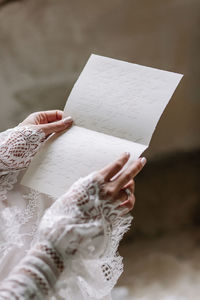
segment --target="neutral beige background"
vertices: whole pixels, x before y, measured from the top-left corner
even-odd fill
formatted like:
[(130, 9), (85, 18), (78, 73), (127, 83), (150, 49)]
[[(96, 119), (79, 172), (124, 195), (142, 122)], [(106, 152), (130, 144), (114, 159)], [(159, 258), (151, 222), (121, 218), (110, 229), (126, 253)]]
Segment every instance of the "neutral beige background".
[(72, 87), (89, 56), (91, 52), (149, 66), (182, 73), (185, 75), (172, 100), (159, 123), (148, 152), (148, 156), (197, 148), (200, 144), (199, 133), (200, 126), (199, 117), (200, 106), (199, 101), (199, 55), (200, 51), (199, 32), (199, 10), (200, 6), (198, 0), (144, 0), (140, 1), (128, 0), (79, 0), (75, 1), (65, 0), (29, 0), (10, 4), (0, 9), (0, 126), (1, 130), (14, 125), (31, 112), (43, 109), (62, 108)]
[[(200, 126), (199, 118), (200, 104), (199, 76), (200, 72), (200, 4), (199, 0), (25, 0), (4, 6), (0, 11), (0, 130), (13, 126), (31, 112), (43, 109), (62, 108), (71, 89), (91, 52), (149, 66), (186, 74), (159, 123), (150, 147), (146, 154), (150, 158), (143, 171), (136, 177), (136, 204), (133, 211), (134, 219), (132, 227), (128, 233), (120, 250), (125, 259), (125, 270), (119, 284), (129, 288), (131, 300), (199, 300), (200, 272), (200, 233), (199, 152), (200, 140), (199, 136)], [(120, 300), (127, 299), (118, 293)]]

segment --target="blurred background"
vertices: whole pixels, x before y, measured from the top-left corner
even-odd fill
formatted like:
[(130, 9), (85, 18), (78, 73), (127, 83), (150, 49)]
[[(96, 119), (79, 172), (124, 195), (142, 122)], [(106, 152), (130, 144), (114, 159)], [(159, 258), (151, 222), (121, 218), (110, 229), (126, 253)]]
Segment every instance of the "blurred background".
[(152, 67), (184, 74), (182, 80), (159, 122), (150, 146), (145, 153), (148, 159), (148, 163), (143, 172), (136, 178), (136, 194), (137, 202), (133, 211), (134, 219), (132, 227), (121, 244), (120, 252), (124, 257), (125, 268), (114, 297), (118, 299), (145, 300), (199, 300), (200, 286), (200, 186), (199, 182), (200, 128), (199, 116), (200, 108), (200, 84), (199, 80), (200, 70), (200, 0), (194, 0), (76, 0), (42, 0), (0, 1), (0, 131), (14, 126), (32, 112), (57, 108), (62, 109), (75, 82), (91, 53), (102, 55)]

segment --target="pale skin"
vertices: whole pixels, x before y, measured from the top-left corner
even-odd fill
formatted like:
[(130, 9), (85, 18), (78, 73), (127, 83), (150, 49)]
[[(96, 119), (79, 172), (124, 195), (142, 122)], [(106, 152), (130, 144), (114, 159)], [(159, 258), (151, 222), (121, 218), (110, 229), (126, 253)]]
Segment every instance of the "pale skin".
[[(121, 156), (120, 158), (108, 165), (98, 172), (103, 177), (104, 183), (102, 187), (102, 192), (106, 195), (110, 197), (113, 201), (118, 200), (122, 201), (120, 207), (127, 207), (127, 212), (133, 209), (135, 202), (135, 194), (134, 196), (135, 184), (134, 179), (136, 175), (140, 172), (146, 163), (146, 158), (143, 157), (138, 159), (134, 162), (128, 167), (124, 169), (120, 172), (125, 165), (129, 161), (130, 154), (125, 152)], [(44, 132), (46, 137), (53, 133), (61, 132), (68, 129), (72, 126), (73, 122), (72, 117), (63, 118), (63, 111), (59, 110), (52, 110), (48, 111), (42, 111), (33, 113), (26, 118), (19, 126), (27, 125), (36, 126)], [(129, 189), (129, 196), (125, 190)]]

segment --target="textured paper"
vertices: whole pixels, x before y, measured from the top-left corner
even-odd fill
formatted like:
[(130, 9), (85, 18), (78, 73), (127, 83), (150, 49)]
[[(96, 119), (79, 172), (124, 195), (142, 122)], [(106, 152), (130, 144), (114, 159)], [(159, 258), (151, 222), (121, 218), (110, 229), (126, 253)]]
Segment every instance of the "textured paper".
[(77, 126), (83, 127), (110, 135), (116, 136), (125, 139), (146, 145), (149, 145), (155, 127), (161, 115), (172, 95), (182, 77), (181, 74), (174, 73), (130, 63), (92, 54), (76, 83), (69, 97), (64, 111), (73, 117)]
[(107, 164), (113, 161), (122, 153), (126, 151), (130, 152), (132, 160), (136, 160), (148, 146), (155, 127), (163, 111), (183, 75), (129, 63), (92, 54), (89, 60), (73, 88), (68, 100), (64, 111), (65, 115), (71, 115), (75, 121), (75, 125), (68, 131), (61, 134), (56, 134), (48, 140), (44, 146), (33, 160), (21, 182), (22, 184), (55, 197), (58, 197), (65, 192), (77, 179), (103, 167)]
[(145, 150), (146, 146), (138, 144), (100, 133), (76, 126), (74, 126), (68, 131), (58, 136), (56, 135), (51, 139), (47, 143), (40, 152), (39, 156), (30, 167), (23, 181), (26, 184), (42, 192), (47, 193), (53, 196), (58, 196), (64, 193), (71, 184), (80, 177), (88, 174), (96, 170), (100, 169), (105, 165), (111, 162), (126, 150), (133, 153), (133, 159), (136, 159)]

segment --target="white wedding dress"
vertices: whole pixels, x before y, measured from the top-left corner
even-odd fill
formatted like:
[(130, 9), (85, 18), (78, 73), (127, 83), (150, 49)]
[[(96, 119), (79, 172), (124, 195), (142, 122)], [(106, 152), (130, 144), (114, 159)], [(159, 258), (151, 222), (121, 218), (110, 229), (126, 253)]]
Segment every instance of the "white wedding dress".
[(101, 201), (98, 191), (98, 184), (93, 181), (93, 174), (76, 182), (67, 193), (57, 200), (33, 190), (19, 184), (20, 178), (33, 157), (45, 141), (44, 133), (30, 126), (19, 126), (0, 133), (0, 282), (0, 299), (45, 299), (94, 300), (106, 300), (111, 299), (111, 291), (123, 270), (122, 258), (118, 255), (117, 250), (120, 240), (129, 227), (132, 219), (130, 215), (122, 216), (121, 212), (117, 209), (117, 205), (107, 201)]

